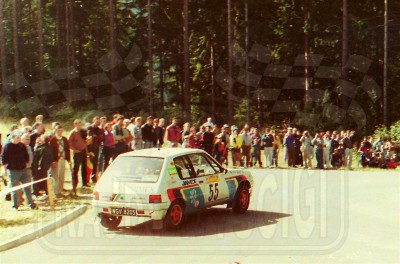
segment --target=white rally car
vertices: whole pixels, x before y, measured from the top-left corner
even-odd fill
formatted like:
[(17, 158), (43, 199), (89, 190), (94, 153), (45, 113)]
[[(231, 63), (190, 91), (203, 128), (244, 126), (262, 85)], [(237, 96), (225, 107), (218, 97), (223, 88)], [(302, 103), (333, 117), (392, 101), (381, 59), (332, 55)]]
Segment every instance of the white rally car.
[(178, 148), (151, 148), (122, 154), (108, 167), (95, 186), (94, 191), (93, 208), (102, 225), (107, 228), (116, 228), (120, 223), (123, 216), (136, 217), (143, 217), (153, 220), (153, 229), (164, 227), (168, 230), (178, 229), (183, 224), (185, 215), (211, 206), (225, 204), (232, 208), (234, 213), (245, 213), (249, 205), (253, 180), (251, 173), (245, 170), (225, 169), (214, 159), (203, 150)]

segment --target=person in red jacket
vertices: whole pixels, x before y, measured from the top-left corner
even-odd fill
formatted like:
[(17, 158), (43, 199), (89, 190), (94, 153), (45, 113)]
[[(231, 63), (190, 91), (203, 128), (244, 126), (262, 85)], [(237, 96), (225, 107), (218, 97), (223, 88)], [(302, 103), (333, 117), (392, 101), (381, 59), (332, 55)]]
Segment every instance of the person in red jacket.
[(178, 120), (175, 116), (172, 120), (172, 122), (166, 129), (166, 138), (168, 142), (168, 147), (179, 147), (181, 138), (181, 131), (178, 125)]

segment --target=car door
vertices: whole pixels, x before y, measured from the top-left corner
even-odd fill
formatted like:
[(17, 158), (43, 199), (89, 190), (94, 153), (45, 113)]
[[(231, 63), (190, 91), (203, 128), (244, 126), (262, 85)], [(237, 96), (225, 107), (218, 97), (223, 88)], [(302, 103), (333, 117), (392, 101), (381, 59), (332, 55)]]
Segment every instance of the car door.
[(205, 198), (202, 192), (200, 184), (198, 182), (196, 175), (192, 166), (187, 156), (180, 156), (175, 158), (174, 159), (174, 164), (177, 172), (180, 179), (180, 186), (172, 191), (176, 197), (181, 197), (184, 199), (187, 211), (194, 211), (203, 208), (205, 205)]
[(208, 155), (204, 153), (197, 153), (195, 154), (190, 154), (189, 158), (192, 165), (197, 178), (197, 181), (203, 193), (206, 206), (210, 206), (223, 203), (228, 199), (228, 190), (227, 186), (221, 179), (220, 173), (221, 167), (212, 159)]

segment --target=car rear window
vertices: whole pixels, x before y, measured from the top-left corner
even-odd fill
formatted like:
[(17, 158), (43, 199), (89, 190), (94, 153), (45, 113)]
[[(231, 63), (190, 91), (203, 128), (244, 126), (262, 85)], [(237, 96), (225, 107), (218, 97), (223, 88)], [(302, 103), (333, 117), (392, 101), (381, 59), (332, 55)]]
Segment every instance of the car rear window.
[(164, 160), (163, 158), (145, 157), (141, 157), (121, 156), (114, 160), (104, 173), (102, 177), (112, 177), (117, 180), (126, 181), (143, 182), (150, 182), (152, 183), (157, 182), (160, 175)]

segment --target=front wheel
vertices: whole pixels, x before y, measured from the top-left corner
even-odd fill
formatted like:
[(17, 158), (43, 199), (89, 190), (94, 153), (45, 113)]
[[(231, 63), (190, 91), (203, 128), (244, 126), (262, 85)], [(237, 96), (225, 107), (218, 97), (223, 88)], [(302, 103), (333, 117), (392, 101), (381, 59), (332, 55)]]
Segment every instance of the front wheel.
[(240, 186), (242, 187), (239, 187), (236, 193), (234, 203), (233, 201), (232, 209), (234, 213), (240, 214), (244, 214), (247, 210), (249, 206), (250, 200), (250, 195), (249, 188), (244, 186)]
[(104, 214), (100, 216), (101, 219), (100, 224), (104, 227), (110, 229), (116, 229), (121, 222), (122, 218), (122, 216), (116, 216)]
[(166, 215), (164, 219), (164, 226), (166, 230), (176, 230), (182, 227), (182, 226), (184, 222), (184, 208), (180, 202), (178, 201), (174, 201), (169, 208)]

